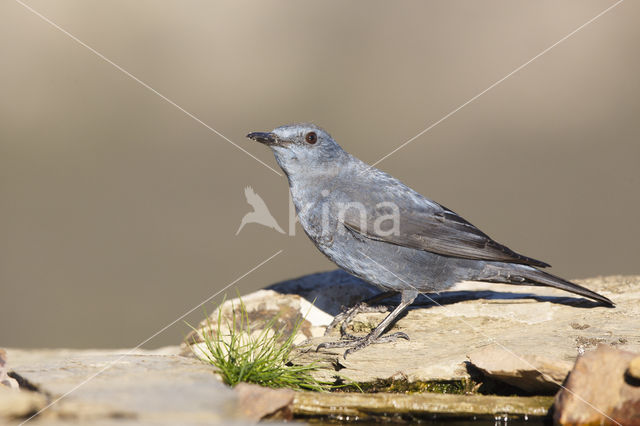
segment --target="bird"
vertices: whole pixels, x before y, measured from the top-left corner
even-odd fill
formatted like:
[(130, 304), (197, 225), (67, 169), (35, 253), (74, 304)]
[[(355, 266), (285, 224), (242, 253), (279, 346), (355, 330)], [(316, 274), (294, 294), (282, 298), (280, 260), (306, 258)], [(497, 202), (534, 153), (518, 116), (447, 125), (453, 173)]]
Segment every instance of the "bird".
[[(586, 288), (542, 270), (551, 265), (518, 253), (499, 243), (453, 211), (425, 197), (390, 175), (365, 163), (347, 152), (324, 130), (314, 124), (302, 123), (280, 126), (269, 132), (251, 132), (246, 137), (268, 146), (286, 176), (299, 221), (305, 233), (322, 253), (341, 268), (379, 288), (380, 294), (341, 313), (326, 330), (343, 321), (341, 340), (321, 344), (315, 349), (347, 348), (344, 357), (373, 343), (383, 343), (410, 338), (405, 332), (382, 335), (390, 326), (414, 301), (420, 293), (438, 293), (461, 281), (473, 281), (554, 287), (591, 299), (606, 307), (615, 307), (611, 300)], [(400, 303), (367, 336), (357, 337), (345, 332), (344, 323), (372, 303), (400, 293)]]
[(247, 186), (244, 191), (247, 203), (253, 207), (253, 211), (246, 214), (242, 218), (241, 223), (235, 235), (237, 236), (245, 225), (248, 223), (257, 223), (273, 229), (283, 234), (285, 233), (270, 212), (262, 198), (255, 192), (251, 186)]

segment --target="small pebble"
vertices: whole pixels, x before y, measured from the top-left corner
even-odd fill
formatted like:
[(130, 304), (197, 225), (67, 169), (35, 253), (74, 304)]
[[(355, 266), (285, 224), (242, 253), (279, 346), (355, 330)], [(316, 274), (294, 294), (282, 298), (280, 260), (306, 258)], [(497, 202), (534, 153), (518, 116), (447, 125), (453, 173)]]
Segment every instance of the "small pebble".
[(640, 380), (640, 356), (638, 356), (631, 361), (629, 365), (628, 372), (629, 375), (634, 378)]

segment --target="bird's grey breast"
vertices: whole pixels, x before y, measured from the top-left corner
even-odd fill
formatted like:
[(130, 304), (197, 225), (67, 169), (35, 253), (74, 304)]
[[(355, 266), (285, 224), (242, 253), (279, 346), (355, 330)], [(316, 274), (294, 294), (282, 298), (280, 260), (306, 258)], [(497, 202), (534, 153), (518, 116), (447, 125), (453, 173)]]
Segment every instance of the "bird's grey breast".
[(328, 230), (330, 226), (335, 226), (334, 219), (330, 211), (330, 202), (326, 196), (329, 192), (322, 185), (315, 181), (308, 179), (289, 179), (292, 200), (296, 210), (297, 217), (303, 229), (308, 236), (319, 248), (331, 244), (333, 238), (331, 234)]
[[(397, 211), (400, 217), (407, 206), (433, 207), (432, 201), (423, 198), (390, 176), (373, 170), (368, 173), (344, 173), (339, 176), (290, 179), (290, 189), (299, 220), (305, 232), (323, 254), (345, 270), (385, 289), (418, 288), (422, 290), (437, 288), (444, 288), (460, 278), (450, 271), (451, 261), (439, 255), (370, 238), (345, 226), (343, 219), (362, 214), (367, 218), (379, 217), (394, 211), (386, 203), (399, 207)], [(386, 230), (393, 221), (381, 223)]]

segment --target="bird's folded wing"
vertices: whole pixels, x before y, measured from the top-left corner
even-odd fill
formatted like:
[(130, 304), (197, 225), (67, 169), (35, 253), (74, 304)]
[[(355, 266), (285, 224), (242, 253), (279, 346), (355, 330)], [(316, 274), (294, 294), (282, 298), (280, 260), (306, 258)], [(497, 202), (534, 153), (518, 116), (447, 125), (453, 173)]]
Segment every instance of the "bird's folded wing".
[(389, 226), (383, 230), (377, 229), (389, 224), (379, 220), (380, 214), (368, 214), (366, 220), (362, 220), (358, 212), (351, 210), (346, 211), (342, 223), (350, 230), (371, 239), (448, 256), (470, 259), (524, 264), (546, 268), (548, 264), (519, 254), (493, 240), (477, 228), (450, 210), (444, 208), (433, 211), (429, 210), (425, 211), (417, 210), (400, 212), (398, 229), (394, 233)]

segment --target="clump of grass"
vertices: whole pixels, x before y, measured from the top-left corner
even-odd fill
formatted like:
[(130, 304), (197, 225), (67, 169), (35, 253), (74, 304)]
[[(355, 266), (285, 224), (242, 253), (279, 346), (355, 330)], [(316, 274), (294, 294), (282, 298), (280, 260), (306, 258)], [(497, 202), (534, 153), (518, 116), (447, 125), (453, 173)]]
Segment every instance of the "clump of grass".
[(200, 349), (199, 357), (216, 367), (226, 384), (233, 386), (241, 382), (253, 383), (272, 388), (288, 388), (296, 390), (326, 391), (332, 387), (330, 383), (317, 381), (310, 373), (319, 368), (316, 364), (300, 365), (293, 365), (290, 360), (294, 339), (299, 330), (304, 318), (297, 320), (290, 335), (284, 336), (284, 327), (276, 328), (277, 315), (263, 324), (260, 332), (253, 332), (245, 305), (240, 298), (239, 309), (232, 305), (231, 320), (223, 317), (221, 304), (218, 308), (217, 320), (214, 325), (211, 320), (207, 318), (207, 326), (202, 329), (202, 336), (206, 350)]

